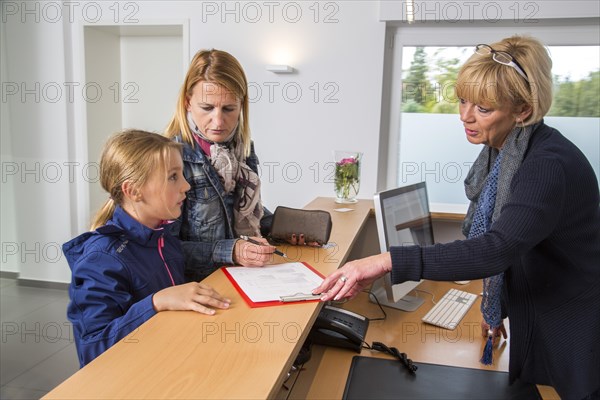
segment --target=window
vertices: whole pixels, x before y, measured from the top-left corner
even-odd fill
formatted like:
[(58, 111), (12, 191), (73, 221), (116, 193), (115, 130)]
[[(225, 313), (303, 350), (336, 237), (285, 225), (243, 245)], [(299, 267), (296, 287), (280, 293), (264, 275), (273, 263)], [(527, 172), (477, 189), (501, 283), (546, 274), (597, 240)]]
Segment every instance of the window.
[(600, 46), (548, 46), (553, 60), (554, 88), (554, 100), (548, 115), (559, 117), (587, 117), (600, 118)]

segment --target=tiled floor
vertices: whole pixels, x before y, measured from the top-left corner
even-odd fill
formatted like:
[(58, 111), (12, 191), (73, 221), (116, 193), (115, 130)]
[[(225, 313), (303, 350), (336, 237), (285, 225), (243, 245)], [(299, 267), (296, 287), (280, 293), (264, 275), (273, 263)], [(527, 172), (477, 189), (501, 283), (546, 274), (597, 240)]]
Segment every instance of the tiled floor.
[(38, 399), (48, 392), (78, 370), (79, 366), (72, 334), (72, 328), (66, 317), (66, 309), (68, 302), (68, 292), (64, 290), (19, 286), (14, 279), (0, 278), (0, 319), (1, 325), (0, 360), (0, 399)]

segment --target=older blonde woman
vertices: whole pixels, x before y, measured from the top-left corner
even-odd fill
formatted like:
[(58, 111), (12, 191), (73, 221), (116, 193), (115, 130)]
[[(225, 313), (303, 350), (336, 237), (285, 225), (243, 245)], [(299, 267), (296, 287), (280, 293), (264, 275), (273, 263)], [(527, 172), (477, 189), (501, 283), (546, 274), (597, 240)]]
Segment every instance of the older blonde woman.
[(509, 379), (553, 386), (561, 397), (567, 399), (599, 399), (600, 393), (600, 218), (598, 181), (587, 159), (577, 147), (542, 121), (552, 102), (551, 60), (545, 47), (534, 38), (514, 36), (493, 44), (478, 44), (475, 53), (460, 70), (455, 91), (460, 101), (460, 115), (468, 142), (484, 145), (465, 182), (466, 193), (471, 202), (463, 228), (467, 240), (427, 247), (411, 246), (394, 247), (387, 253), (348, 263), (328, 277), (314, 292), (322, 294), (322, 300), (352, 297), (381, 275), (390, 271), (393, 283), (424, 278), (432, 280), (464, 280), (485, 278), (482, 306), (487, 338), (506, 334), (503, 327), (500, 300), (504, 293), (511, 332)]

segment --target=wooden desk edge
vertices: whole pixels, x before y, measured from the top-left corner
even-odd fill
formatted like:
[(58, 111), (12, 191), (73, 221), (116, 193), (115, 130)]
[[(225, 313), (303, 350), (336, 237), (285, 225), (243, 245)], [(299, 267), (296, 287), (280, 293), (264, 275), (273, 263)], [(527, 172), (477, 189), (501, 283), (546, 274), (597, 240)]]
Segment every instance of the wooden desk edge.
[[(268, 389), (266, 393), (262, 392), (256, 392), (255, 396), (259, 397), (274, 398), (278, 397), (279, 392), (296, 357), (310, 330), (322, 306), (322, 303), (316, 303), (314, 307), (310, 307), (311, 314), (308, 319), (306, 325), (302, 327), (302, 334), (291, 348), (291, 352), (287, 356), (286, 360), (280, 360), (284, 366), (282, 370), (271, 376), (275, 378), (273, 386)], [(78, 386), (82, 380), (82, 369), (64, 381), (43, 397), (46, 398), (56, 398), (59, 392), (61, 397), (65, 397), (65, 393), (71, 395), (75, 398), (83, 393), (78, 393)], [(355, 221), (354, 229), (358, 232), (362, 231), (369, 210), (364, 206), (369, 204), (365, 202), (360, 202), (358, 208), (362, 210), (361, 215), (365, 217), (359, 221)], [(116, 346), (107, 350), (102, 361), (99, 356), (97, 362), (103, 363), (102, 367), (106, 367), (107, 357), (115, 358), (119, 351)], [(342, 256), (346, 257), (350, 249), (356, 240), (357, 233), (351, 239), (347, 248)], [(334, 204), (332, 199), (322, 199), (323, 202), (333, 209)], [(224, 279), (213, 274), (208, 279), (214, 277), (220, 281)], [(89, 371), (90, 366), (86, 366), (84, 370)], [(319, 198), (313, 200), (318, 202)]]
[(437, 212), (431, 212), (430, 214), (433, 221), (452, 222), (461, 222), (465, 219), (465, 214), (459, 213)]
[[(462, 222), (465, 217), (465, 213), (447, 212), (434, 212), (430, 212), (432, 220), (436, 221), (449, 222)], [(334, 199), (326, 197), (318, 197), (309, 202), (303, 207), (310, 209), (314, 207), (318, 207), (320, 201), (329, 201)], [(375, 211), (373, 205), (368, 214), (369, 217), (375, 217)], [(372, 201), (372, 199), (359, 199), (360, 202), (367, 202)], [(340, 208), (344, 204), (339, 204)]]

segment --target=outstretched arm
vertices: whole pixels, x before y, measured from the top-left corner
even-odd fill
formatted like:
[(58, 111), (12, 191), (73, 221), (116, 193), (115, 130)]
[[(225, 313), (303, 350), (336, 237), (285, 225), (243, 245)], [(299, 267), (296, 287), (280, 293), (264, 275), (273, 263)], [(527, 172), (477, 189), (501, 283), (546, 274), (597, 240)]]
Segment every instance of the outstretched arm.
[(385, 253), (349, 262), (331, 274), (323, 281), (321, 285), (313, 290), (313, 294), (321, 294), (321, 301), (327, 301), (332, 299), (336, 301), (345, 298), (352, 298), (378, 278), (391, 270), (392, 266), (390, 253)]

